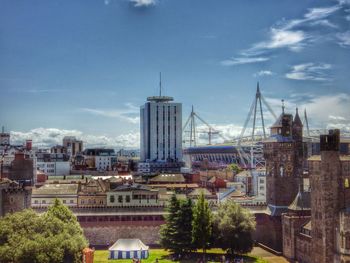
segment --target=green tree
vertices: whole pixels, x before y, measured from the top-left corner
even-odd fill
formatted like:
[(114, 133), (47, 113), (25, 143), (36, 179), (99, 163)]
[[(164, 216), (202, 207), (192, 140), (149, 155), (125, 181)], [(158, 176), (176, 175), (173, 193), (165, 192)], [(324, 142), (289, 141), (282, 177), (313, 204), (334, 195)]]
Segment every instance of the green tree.
[(193, 210), (192, 233), (192, 240), (195, 247), (203, 249), (204, 255), (205, 257), (206, 250), (209, 246), (209, 242), (211, 237), (212, 229), (212, 213), (209, 207), (207, 200), (206, 201), (203, 191), (198, 198)]
[(243, 171), (241, 167), (234, 163), (233, 163), (229, 165), (228, 164), (227, 169), (231, 171), (235, 174), (237, 174), (241, 172), (242, 171)]
[(165, 219), (166, 223), (165, 224), (161, 226), (160, 233), (160, 243), (162, 247), (175, 253), (177, 253), (181, 252), (181, 249), (179, 243), (180, 238), (179, 227), (179, 216), (180, 202), (177, 198), (175, 194), (173, 194), (167, 209), (168, 214)]
[(193, 205), (192, 200), (188, 199), (179, 201), (174, 194), (171, 199), (167, 210), (168, 214), (166, 217), (166, 223), (161, 227), (160, 234), (161, 238), (160, 242), (162, 246), (166, 249), (171, 251), (177, 254), (181, 254), (193, 250), (192, 241), (192, 225), (193, 211), (192, 213)]
[(48, 263), (71, 262), (81, 262), (82, 256), (82, 249), (87, 246), (87, 242), (75, 217), (70, 210), (57, 201), (46, 213), (39, 215), (32, 210), (26, 210), (5, 216), (4, 218), (0, 219), (0, 256), (1, 262), (34, 263)]
[(188, 198), (189, 199), (180, 202), (180, 208), (178, 216), (178, 226), (180, 239), (179, 242), (181, 248), (183, 252), (189, 252), (193, 250), (194, 246), (193, 247), (192, 236), (192, 232), (193, 210), (193, 204), (192, 200)]
[(214, 218), (214, 231), (216, 235), (215, 242), (216, 246), (225, 250), (230, 254), (242, 254), (250, 252), (252, 250), (254, 243), (252, 236), (252, 233), (255, 229), (255, 219), (249, 210), (242, 208), (241, 206), (230, 200), (223, 203), (219, 205), (217, 213)]

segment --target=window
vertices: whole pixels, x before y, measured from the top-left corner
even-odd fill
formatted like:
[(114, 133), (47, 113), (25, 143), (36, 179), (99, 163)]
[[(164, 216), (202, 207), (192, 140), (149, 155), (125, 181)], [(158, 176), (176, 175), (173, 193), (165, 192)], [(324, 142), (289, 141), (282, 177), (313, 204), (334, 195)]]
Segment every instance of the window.
[(37, 204), (38, 204), (38, 200), (35, 200), (34, 203)]
[(114, 203), (115, 202), (115, 198), (114, 195), (111, 195), (110, 198), (110, 203)]
[(70, 200), (70, 204), (73, 204), (74, 202), (74, 200)]
[(126, 197), (126, 202), (129, 203), (130, 201), (130, 196), (128, 194)]
[(118, 196), (118, 202), (121, 203), (123, 202), (123, 196), (119, 195), (121, 196)]
[(46, 200), (42, 200), (42, 204), (46, 204)]
[(66, 204), (66, 200), (63, 200), (63, 204)]

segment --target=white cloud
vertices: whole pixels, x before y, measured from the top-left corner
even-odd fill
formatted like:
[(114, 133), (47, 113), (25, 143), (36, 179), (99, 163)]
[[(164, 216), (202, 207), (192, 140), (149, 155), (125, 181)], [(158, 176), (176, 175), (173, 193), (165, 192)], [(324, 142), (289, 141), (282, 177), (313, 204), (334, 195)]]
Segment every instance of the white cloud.
[(11, 144), (22, 144), (27, 139), (32, 139), (34, 146), (45, 147), (45, 148), (53, 146), (53, 145), (62, 144), (62, 140), (64, 136), (74, 136), (84, 141), (84, 147), (105, 147), (118, 148), (122, 147), (127, 148), (139, 148), (139, 144), (140, 138), (139, 132), (132, 132), (114, 137), (103, 135), (96, 135), (86, 134), (80, 131), (76, 130), (69, 130), (53, 128), (38, 128), (27, 131), (28, 132), (11, 131)]
[(269, 70), (262, 70), (258, 72), (253, 75), (254, 77), (258, 77), (269, 76), (275, 75), (275, 73)]
[[(319, 128), (323, 129), (338, 128), (350, 132), (350, 95), (345, 93), (327, 94), (319, 96), (307, 94), (297, 94), (299, 95), (290, 97), (285, 100), (286, 111), (294, 114), (296, 106), (298, 107), (300, 116), (303, 120), (302, 111), (306, 108), (311, 130), (312, 129)], [(280, 113), (281, 111), (281, 102), (279, 99), (271, 98), (266, 98), (269, 104), (275, 112)]]
[(326, 19), (321, 19), (323, 20), (318, 20), (310, 23), (310, 25), (315, 26), (319, 26), (319, 25), (332, 28), (337, 28), (339, 27), (335, 24)]
[(270, 32), (270, 39), (267, 41), (262, 42), (255, 44), (251, 50), (253, 51), (256, 50), (272, 49), (281, 48), (288, 48), (293, 51), (297, 51), (301, 50), (303, 46), (302, 42), (308, 37), (304, 32), (300, 30), (296, 31), (272, 28)]
[(323, 81), (330, 80), (326, 73), (327, 70), (331, 69), (332, 66), (330, 64), (322, 63), (303, 63), (305, 64), (300, 64), (292, 66), (292, 68), (290, 72), (285, 74), (285, 77), (289, 79), (298, 80), (304, 80)]
[(263, 62), (269, 60), (269, 58), (265, 57), (235, 57), (237, 58), (233, 58), (226, 60), (221, 61), (221, 65), (227, 66), (231, 66), (244, 64), (255, 63)]
[(336, 35), (339, 41), (339, 45), (341, 45), (343, 47), (350, 47), (350, 30), (348, 31), (347, 31), (343, 33), (339, 33)]
[(134, 3), (134, 6), (137, 7), (146, 7), (151, 6), (156, 4), (156, 1), (154, 0), (130, 0), (130, 2)]
[(126, 109), (101, 109), (85, 108), (81, 108), (80, 111), (81, 111), (98, 116), (100, 116), (112, 118), (118, 118), (133, 124), (138, 124), (140, 120), (139, 116), (139, 108), (129, 103), (125, 103)]
[(313, 20), (322, 19), (329, 16), (330, 15), (341, 8), (339, 5), (335, 5), (335, 6), (326, 7), (318, 8), (313, 8), (309, 9), (309, 12), (304, 15), (305, 19), (309, 20)]

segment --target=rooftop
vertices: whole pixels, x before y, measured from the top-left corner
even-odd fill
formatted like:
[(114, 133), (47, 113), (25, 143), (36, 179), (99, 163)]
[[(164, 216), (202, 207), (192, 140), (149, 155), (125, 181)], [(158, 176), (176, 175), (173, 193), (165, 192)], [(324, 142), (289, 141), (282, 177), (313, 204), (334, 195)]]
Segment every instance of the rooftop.
[(38, 188), (33, 188), (32, 191), (32, 196), (37, 195), (49, 195), (53, 196), (58, 195), (77, 195), (78, 189), (78, 184), (46, 184)]

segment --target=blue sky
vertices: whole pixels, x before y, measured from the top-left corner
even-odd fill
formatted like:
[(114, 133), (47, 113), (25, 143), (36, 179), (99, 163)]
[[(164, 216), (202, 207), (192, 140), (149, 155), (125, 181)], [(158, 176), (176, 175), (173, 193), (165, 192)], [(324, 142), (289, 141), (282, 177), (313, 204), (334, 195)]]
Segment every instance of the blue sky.
[(288, 111), (293, 111), (296, 106), (302, 109), (307, 108), (311, 124), (316, 127), (326, 127), (335, 126), (349, 129), (350, 117), (350, 1), (341, 1), (250, 0), (92, 0), (56, 1), (34, 0), (28, 1), (0, 0), (0, 90), (1, 94), (0, 123), (12, 132), (15, 142), (29, 137), (47, 144), (58, 143), (63, 135), (73, 134), (84, 139), (89, 145), (123, 146), (138, 147), (139, 107), (146, 97), (158, 93), (158, 73), (162, 71), (164, 92), (183, 104), (183, 119), (187, 119), (192, 104), (200, 116), (223, 131), (228, 137), (238, 133), (245, 119), (254, 96), (257, 80), (266, 99), (277, 112), (280, 107), (280, 100), (285, 98)]

